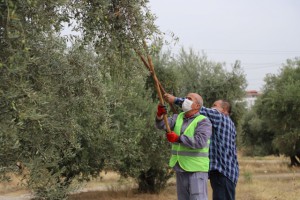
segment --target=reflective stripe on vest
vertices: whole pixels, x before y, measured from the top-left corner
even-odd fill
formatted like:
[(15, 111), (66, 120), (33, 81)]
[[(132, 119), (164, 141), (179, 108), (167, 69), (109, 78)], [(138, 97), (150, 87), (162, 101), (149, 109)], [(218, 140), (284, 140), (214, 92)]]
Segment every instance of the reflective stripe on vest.
[(172, 150), (172, 155), (180, 155), (184, 156), (199, 157), (208, 157), (208, 153), (198, 152), (178, 152), (174, 150)]
[[(209, 159), (208, 155), (209, 151), (209, 145), (210, 141), (208, 140), (206, 147), (198, 149), (193, 149), (185, 146), (180, 143), (173, 143), (172, 146), (172, 155), (169, 163), (170, 167), (172, 167), (178, 162), (181, 168), (185, 170), (186, 171), (192, 172), (199, 171), (204, 172), (208, 172), (209, 168)], [(189, 137), (194, 137), (195, 128), (197, 127), (198, 122), (199, 122), (206, 118), (205, 116), (201, 115), (199, 115), (188, 125), (183, 134)], [(178, 115), (175, 125), (174, 130), (174, 132), (178, 135), (180, 135), (180, 133), (182, 126), (183, 122), (184, 112), (183, 112)]]

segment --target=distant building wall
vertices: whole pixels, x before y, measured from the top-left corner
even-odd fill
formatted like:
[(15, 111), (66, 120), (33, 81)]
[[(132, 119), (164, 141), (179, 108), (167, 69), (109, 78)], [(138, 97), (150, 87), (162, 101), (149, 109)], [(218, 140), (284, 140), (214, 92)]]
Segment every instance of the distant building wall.
[(256, 100), (259, 95), (261, 95), (261, 93), (255, 90), (248, 90), (247, 92), (246, 90), (246, 95), (244, 99), (244, 100), (246, 103), (246, 107), (249, 109), (254, 105)]

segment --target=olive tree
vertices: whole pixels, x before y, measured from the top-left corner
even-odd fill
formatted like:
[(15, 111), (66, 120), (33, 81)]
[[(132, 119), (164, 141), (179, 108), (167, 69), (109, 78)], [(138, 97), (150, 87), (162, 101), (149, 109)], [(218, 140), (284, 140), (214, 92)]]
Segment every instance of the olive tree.
[(291, 165), (299, 165), (299, 161), (295, 160), (295, 156), (300, 157), (299, 151), (300, 147), (299, 127), (300, 111), (300, 103), (299, 99), (300, 89), (300, 62), (298, 58), (293, 59), (289, 59), (283, 66), (280, 73), (277, 75), (268, 75), (265, 79), (266, 83), (264, 87), (260, 102), (257, 107), (256, 111), (259, 118), (267, 124), (268, 130), (274, 133), (274, 137), (272, 139), (272, 143), (274, 148), (278, 149), (279, 153), (284, 154), (291, 157)]
[(265, 156), (278, 153), (272, 144), (272, 141), (274, 137), (274, 132), (268, 129), (268, 127), (265, 120), (261, 119), (257, 114), (256, 107), (259, 107), (260, 102), (259, 98), (257, 101), (256, 99), (255, 107), (253, 108), (244, 115), (242, 119), (241, 128), (241, 137), (239, 138), (239, 142), (242, 146), (242, 150), (245, 155), (254, 156)]
[(94, 54), (94, 50), (82, 48), (82, 45), (74, 45), (71, 49), (67, 49), (66, 42), (57, 36), (63, 21), (69, 21), (69, 16), (65, 9), (69, 6), (64, 1), (1, 1), (1, 25), (0, 72), (1, 80), (0, 89), (1, 97), (0, 109), (1, 129), (0, 133), (1, 139), (1, 176), (5, 177), (9, 171), (17, 171), (17, 163), (20, 169), (24, 169), (25, 180), (29, 188), (33, 189), (37, 198), (54, 199), (62, 199), (67, 198), (67, 193), (70, 185), (75, 178), (79, 180), (87, 180), (92, 175), (97, 175), (104, 167), (106, 155), (98, 152), (107, 151), (109, 143), (106, 136), (109, 132), (110, 119), (106, 104), (106, 92), (102, 70), (105, 66), (97, 65), (99, 58)]
[(219, 99), (224, 99), (229, 101), (232, 106), (232, 114), (231, 116), (235, 123), (238, 123), (245, 110), (242, 101), (245, 93), (246, 81), (244, 74), (239, 61), (236, 61), (231, 71), (225, 69), (224, 64), (210, 61), (206, 55), (197, 53), (192, 49), (186, 51), (183, 47), (174, 59), (171, 65), (174, 72), (176, 72), (178, 77), (177, 84), (175, 91), (177, 96), (185, 96), (189, 92), (195, 92), (201, 94), (204, 100), (204, 106), (209, 107), (213, 104), (213, 102)]

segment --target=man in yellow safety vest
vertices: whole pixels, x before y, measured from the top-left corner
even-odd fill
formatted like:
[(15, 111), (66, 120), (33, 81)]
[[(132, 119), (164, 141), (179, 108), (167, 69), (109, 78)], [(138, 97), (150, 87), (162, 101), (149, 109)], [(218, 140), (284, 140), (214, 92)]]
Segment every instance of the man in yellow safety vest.
[[(207, 191), (207, 185), (209, 166), (209, 145), (212, 132), (212, 125), (209, 119), (199, 113), (199, 111), (203, 104), (203, 99), (199, 94), (193, 93), (189, 93), (186, 97), (182, 105), (183, 112), (174, 115), (168, 118), (168, 122), (172, 132), (166, 134), (168, 141), (172, 143), (171, 159), (170, 160), (169, 165), (175, 170), (176, 174), (177, 192), (178, 200), (208, 200)], [(163, 119), (163, 115), (167, 113), (165, 106), (159, 104), (158, 106), (156, 118), (156, 127), (159, 129), (166, 129)]]

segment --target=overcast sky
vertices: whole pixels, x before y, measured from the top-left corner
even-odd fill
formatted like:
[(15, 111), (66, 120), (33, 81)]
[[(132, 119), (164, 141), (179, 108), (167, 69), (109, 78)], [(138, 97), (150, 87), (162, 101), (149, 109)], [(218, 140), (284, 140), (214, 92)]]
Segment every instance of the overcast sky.
[(210, 60), (226, 63), (226, 66), (229, 70), (236, 60), (240, 60), (248, 82), (248, 89), (260, 90), (264, 84), (263, 79), (267, 73), (278, 74), (281, 66), (288, 59), (292, 59), (296, 57), (300, 57), (300, 0), (150, 0), (149, 6), (152, 11), (157, 17), (156, 23), (160, 28), (160, 30), (167, 33), (172, 32), (179, 38), (179, 42), (174, 48), (174, 53), (182, 46), (193, 49), (200, 52), (204, 51)]

